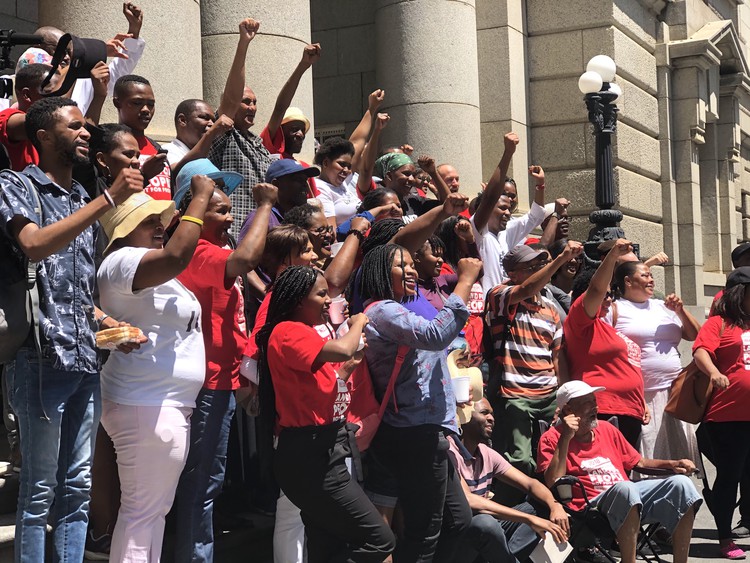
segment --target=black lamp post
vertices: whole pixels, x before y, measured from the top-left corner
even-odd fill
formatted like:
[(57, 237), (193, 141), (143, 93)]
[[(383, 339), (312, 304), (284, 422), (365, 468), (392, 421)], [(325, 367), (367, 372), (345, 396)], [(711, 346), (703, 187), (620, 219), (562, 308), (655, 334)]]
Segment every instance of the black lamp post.
[(598, 247), (602, 242), (624, 237), (624, 231), (618, 226), (624, 215), (614, 207), (614, 188), (611, 137), (616, 131), (616, 126), (618, 109), (614, 102), (621, 96), (622, 92), (619, 86), (613, 82), (616, 70), (615, 61), (604, 55), (597, 55), (589, 61), (586, 72), (579, 77), (579, 88), (584, 95), (589, 120), (593, 126), (593, 134), (595, 138), (595, 202), (598, 209), (591, 212), (588, 219), (595, 226), (590, 230), (588, 239), (584, 245), (587, 261), (598, 264), (600, 255)]

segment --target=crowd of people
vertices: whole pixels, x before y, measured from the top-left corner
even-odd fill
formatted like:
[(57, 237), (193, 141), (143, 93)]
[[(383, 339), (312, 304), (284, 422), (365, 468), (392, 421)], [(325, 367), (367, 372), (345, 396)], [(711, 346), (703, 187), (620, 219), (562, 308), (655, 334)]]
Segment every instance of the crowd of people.
[[(507, 132), (493, 173), (481, 187), (462, 184), (458, 169), (407, 145), (381, 147), (380, 136), (391, 118), (380, 110), (387, 93), (379, 89), (369, 94), (367, 110), (349, 138), (334, 137), (317, 144), (313, 165), (297, 159), (310, 130), (310, 119), (291, 104), (302, 76), (324, 55), (321, 45), (307, 45), (275, 101), (270, 119), (258, 135), (254, 131), (258, 100), (245, 79), (245, 64), (260, 23), (249, 18), (239, 23), (237, 48), (218, 109), (205, 100), (187, 99), (174, 108), (175, 139), (163, 146), (146, 134), (158, 104), (149, 79), (133, 73), (146, 46), (140, 35), (144, 11), (126, 2), (127, 32), (107, 42), (110, 63), (100, 62), (64, 96), (45, 96), (39, 86), (54, 71), (52, 57), (63, 31), (48, 26), (37, 30), (45, 42), (22, 53), (15, 73), (15, 106), (0, 112), (0, 138), (9, 167), (0, 174), (0, 224), (3, 270), (24, 272), (24, 259), (36, 265), (39, 323), (3, 371), (4, 416), (20, 478), (15, 544), (16, 562), (42, 562), (50, 550), (54, 561), (80, 562), (86, 557), (123, 562), (160, 561), (168, 512), (175, 513), (175, 561), (214, 561), (214, 503), (224, 484), (232, 420), (240, 410), (255, 418), (253, 445), (260, 465), (259, 481), (275, 499), (274, 560), (280, 563), (350, 561), (524, 561), (545, 534), (562, 543), (571, 536), (571, 516), (549, 490), (564, 474), (581, 479), (569, 510), (585, 506), (583, 494), (607, 516), (624, 562), (633, 563), (640, 522), (659, 522), (677, 563), (687, 562), (694, 515), (703, 500), (688, 477), (700, 464), (699, 448), (718, 468), (712, 503), (723, 558), (745, 558), (733, 539), (750, 536), (750, 511), (740, 502), (740, 523), (731, 527), (738, 487), (746, 504), (750, 498), (750, 382), (750, 242), (733, 252), (735, 268), (703, 327), (676, 295), (657, 295), (650, 268), (669, 261), (663, 252), (642, 261), (629, 240), (616, 239), (587, 250), (570, 236), (569, 199), (547, 200), (543, 167), (529, 166), (530, 210), (517, 209), (527, 179), (507, 176), (520, 137)], [(696, 363), (715, 388), (699, 430), (663, 412), (671, 386), (686, 362), (677, 351), (682, 339), (692, 342)], [(116, 107), (119, 123), (99, 123), (107, 99)], [(599, 561), (600, 553), (582, 546), (576, 560)], [(104, 351), (101, 340), (115, 329), (128, 329)]]

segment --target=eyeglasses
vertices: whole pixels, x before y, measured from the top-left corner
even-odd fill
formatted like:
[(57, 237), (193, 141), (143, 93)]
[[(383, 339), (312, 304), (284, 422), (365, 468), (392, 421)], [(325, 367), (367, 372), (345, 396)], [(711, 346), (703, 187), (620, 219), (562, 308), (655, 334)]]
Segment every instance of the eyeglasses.
[(539, 270), (541, 269), (550, 263), (550, 260), (545, 260), (547, 261), (542, 261), (535, 264), (533, 264), (524, 268), (518, 268), (517, 271), (530, 271), (534, 272)]
[(316, 235), (321, 236), (328, 233), (332, 233), (334, 229), (331, 225), (329, 225), (324, 227), (320, 227), (316, 229), (308, 229), (308, 233), (309, 232)]

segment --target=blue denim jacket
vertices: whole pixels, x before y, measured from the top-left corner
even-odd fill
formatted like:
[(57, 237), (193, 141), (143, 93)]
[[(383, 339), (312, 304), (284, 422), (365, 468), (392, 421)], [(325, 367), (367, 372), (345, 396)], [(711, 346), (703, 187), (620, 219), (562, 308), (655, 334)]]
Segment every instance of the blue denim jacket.
[(394, 390), (398, 413), (390, 400), (383, 419), (388, 424), (398, 427), (408, 427), (429, 424), (439, 425), (454, 432), (458, 431), (456, 417), (456, 405), (446, 361), (446, 349), (463, 328), (469, 316), (468, 308), (458, 296), (450, 295), (443, 308), (431, 322), (406, 309), (403, 305), (391, 300), (376, 303), (365, 312), (370, 320), (365, 330), (368, 345), (365, 353), (377, 398), (382, 399), (392, 372), (399, 345), (406, 345), (410, 347), (400, 371)]
[[(98, 373), (98, 360), (95, 344), (93, 297), (95, 278), (94, 249), (95, 230), (93, 226), (86, 229), (64, 248), (41, 261), (37, 268), (37, 281), (40, 297), (40, 328), (43, 357), (51, 359), (56, 370)], [(12, 239), (8, 231), (8, 225), (15, 216), (21, 216), (42, 227), (52, 224), (69, 216), (86, 205), (90, 200), (81, 185), (74, 181), (70, 193), (54, 183), (36, 166), (30, 165), (23, 172), (38, 188), (44, 224), (35, 212), (26, 186), (22, 185), (15, 176), (5, 173), (0, 176), (0, 229), (5, 237)], [(13, 246), (20, 259), (22, 255), (14, 239)]]

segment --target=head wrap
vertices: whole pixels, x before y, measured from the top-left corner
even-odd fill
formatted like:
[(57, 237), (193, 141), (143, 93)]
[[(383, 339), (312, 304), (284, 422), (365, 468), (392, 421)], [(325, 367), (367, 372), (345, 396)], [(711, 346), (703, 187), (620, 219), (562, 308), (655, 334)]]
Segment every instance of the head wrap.
[(404, 153), (386, 153), (376, 160), (374, 168), (374, 174), (382, 179), (386, 174), (406, 165), (413, 163), (412, 159)]
[(32, 64), (45, 64), (49, 65), (51, 63), (52, 57), (44, 50), (32, 47), (24, 51), (17, 61), (16, 72), (25, 67)]

